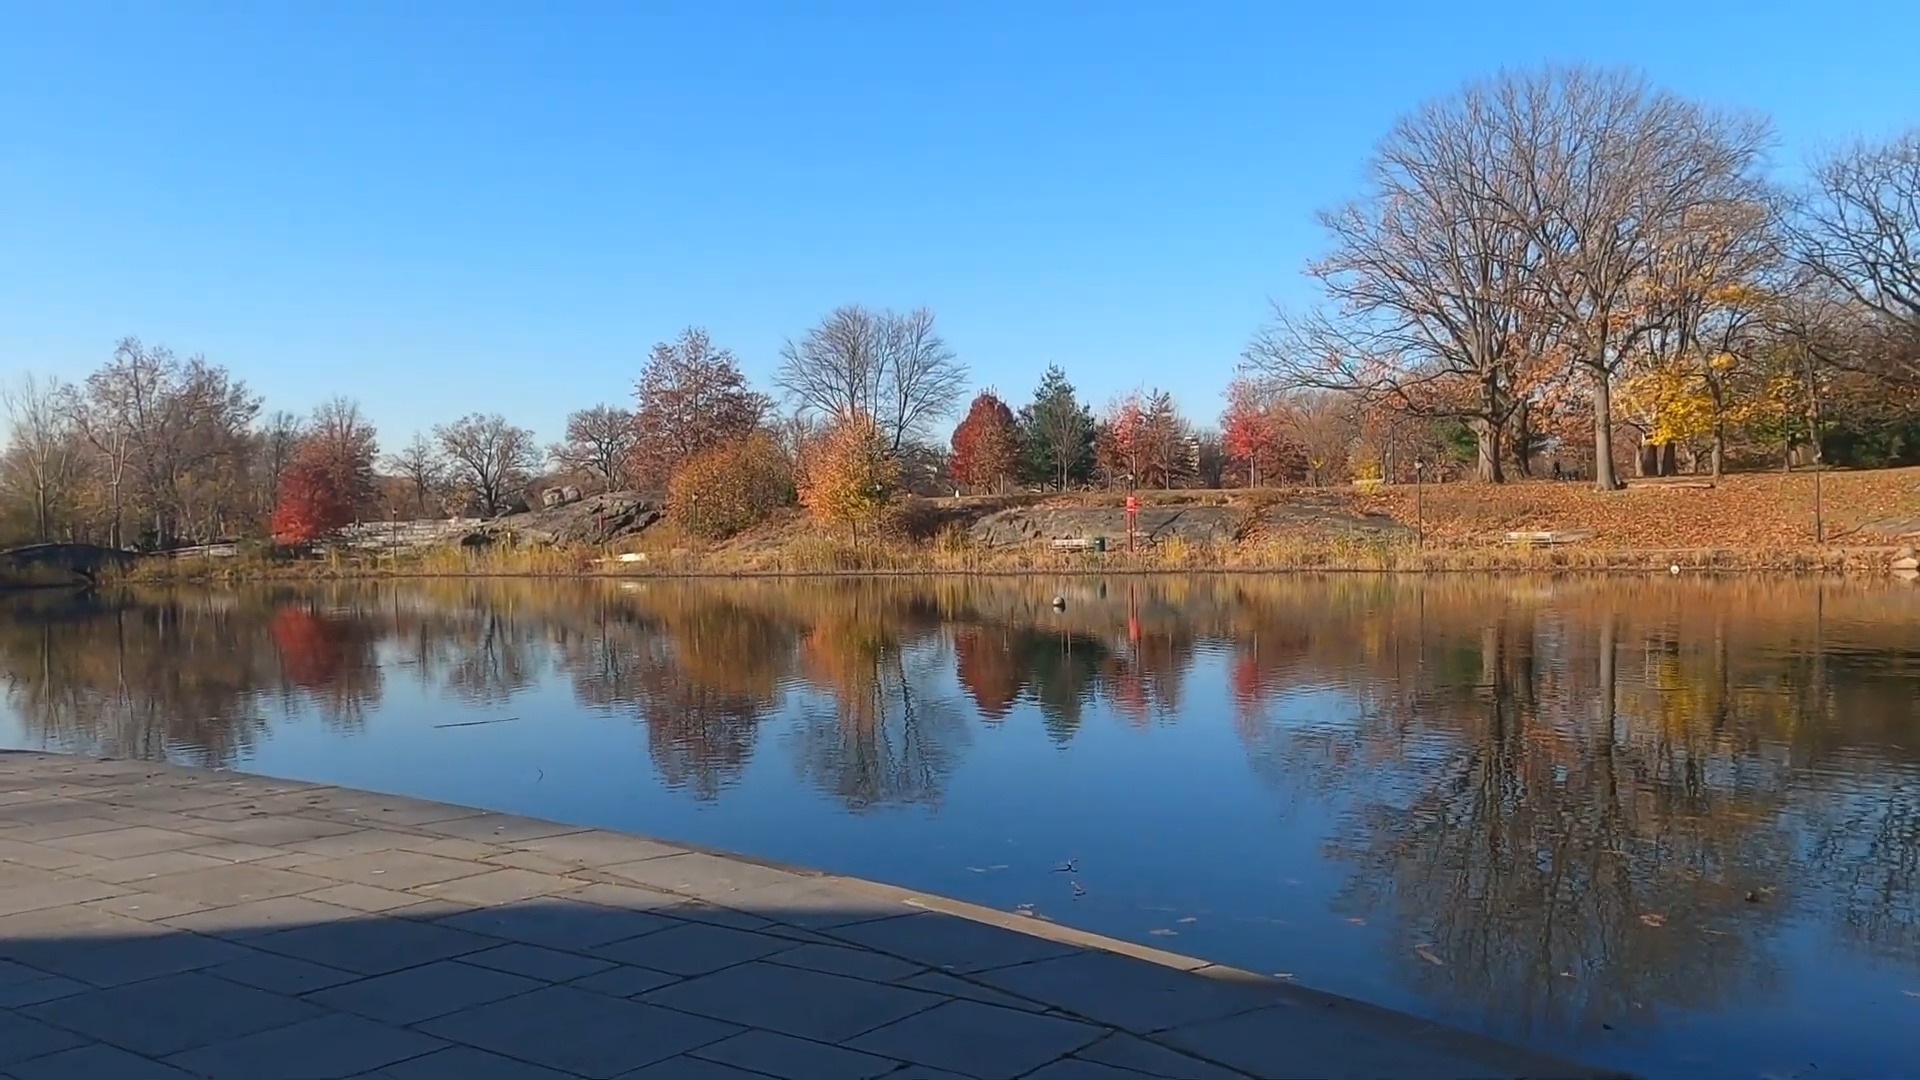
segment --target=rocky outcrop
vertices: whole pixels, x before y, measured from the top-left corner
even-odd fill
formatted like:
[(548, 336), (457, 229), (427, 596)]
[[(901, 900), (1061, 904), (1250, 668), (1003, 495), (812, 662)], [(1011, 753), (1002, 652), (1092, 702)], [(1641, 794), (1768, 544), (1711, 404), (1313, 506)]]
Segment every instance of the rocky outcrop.
[(1897, 539), (1920, 537), (1920, 515), (1905, 516), (1882, 519), (1866, 523), (1859, 528), (1862, 533)]
[[(1268, 507), (1208, 505), (1141, 507), (1136, 524), (1136, 540), (1154, 545), (1176, 538), (1191, 545), (1224, 544), (1276, 529), (1375, 535), (1405, 535), (1409, 531), (1389, 518), (1377, 515), (1357, 515), (1343, 510), (1307, 504), (1290, 504)], [(1125, 510), (1119, 507), (1084, 507), (1070, 508), (1020, 507), (988, 514), (968, 530), (974, 542), (991, 548), (1064, 540), (1107, 538), (1110, 545), (1123, 542), (1127, 534)]]
[(459, 544), (470, 547), (481, 546), (509, 539), (513, 542), (565, 546), (599, 546), (644, 532), (663, 518), (664, 510), (659, 502), (634, 492), (611, 492), (580, 498), (573, 499), (568, 501), (563, 493), (555, 504), (486, 521), (457, 539)]

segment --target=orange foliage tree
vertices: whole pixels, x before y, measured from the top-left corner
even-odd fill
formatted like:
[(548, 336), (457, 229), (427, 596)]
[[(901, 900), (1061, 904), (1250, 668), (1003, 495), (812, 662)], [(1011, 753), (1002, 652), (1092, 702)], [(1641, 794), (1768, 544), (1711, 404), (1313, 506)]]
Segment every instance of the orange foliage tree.
[(1018, 442), (1013, 413), (1009, 407), (990, 391), (983, 391), (973, 401), (966, 416), (952, 433), (949, 471), (956, 481), (977, 492), (999, 490), (1016, 469)]
[(793, 499), (793, 476), (788, 460), (771, 434), (763, 431), (698, 452), (671, 475), (668, 492), (672, 516), (691, 534), (710, 540), (724, 539), (756, 524)]
[(824, 523), (847, 526), (857, 534), (861, 525), (877, 526), (885, 517), (899, 486), (899, 463), (887, 452), (886, 441), (871, 418), (857, 413), (838, 422), (804, 453), (798, 483), (799, 499), (811, 514)]

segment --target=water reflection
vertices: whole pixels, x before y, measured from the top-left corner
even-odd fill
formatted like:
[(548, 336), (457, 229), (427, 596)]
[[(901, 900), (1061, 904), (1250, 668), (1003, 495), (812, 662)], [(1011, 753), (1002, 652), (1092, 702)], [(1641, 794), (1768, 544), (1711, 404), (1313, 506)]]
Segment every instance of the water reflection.
[[(298, 772), (330, 746), (324, 778), (350, 783), (376, 766), (338, 750), (477, 716), (525, 720), (512, 751), (578, 778), (568, 787), (498, 789), (506, 808), (676, 835), (701, 829), (611, 764), (634, 733), (664, 797), (721, 812), (710, 840), (1001, 903), (1044, 879), (957, 874), (1045, 841), (1105, 851), (1112, 881), (1054, 917), (1141, 937), (1168, 906), (1237, 916), (1186, 920), (1190, 950), (1265, 970), (1319, 958), (1309, 982), (1628, 1067), (1744, 1075), (1792, 1062), (1884, 1074), (1907, 1066), (1898, 1035), (1920, 1002), (1920, 741), (1920, 590), (1859, 584), (1203, 578), (1065, 582), (435, 583), (102, 597), (8, 597), (0, 611), (0, 656), (18, 741), (85, 752)], [(418, 741), (393, 744), (426, 795), (481, 765)], [(561, 726), (555, 708), (615, 726)], [(820, 817), (797, 794), (840, 808), (840, 819)], [(311, 729), (299, 757), (275, 749)]]

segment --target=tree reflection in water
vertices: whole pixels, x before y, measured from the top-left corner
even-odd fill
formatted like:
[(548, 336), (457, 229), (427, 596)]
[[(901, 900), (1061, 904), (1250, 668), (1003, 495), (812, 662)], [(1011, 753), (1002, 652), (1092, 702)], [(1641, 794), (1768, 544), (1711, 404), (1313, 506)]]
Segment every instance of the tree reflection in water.
[[(1265, 790), (1329, 807), (1324, 856), (1340, 875), (1335, 912), (1384, 927), (1377, 959), (1443, 1016), (1518, 1035), (1658, 1026), (1676, 1013), (1785, 995), (1784, 936), (1810, 926), (1847, 950), (1920, 966), (1920, 693), (1920, 593), (1864, 585), (1560, 580), (1545, 582), (1229, 577), (1119, 581), (445, 582), (116, 596), (37, 594), (0, 598), (0, 665), (8, 679), (7, 705), (28, 742), (85, 752), (228, 765), (245, 762), (278, 725), (313, 716), (342, 737), (405, 719), (382, 711), (382, 696), (404, 685), (453, 706), (504, 709), (555, 683), (583, 710), (633, 720), (664, 787), (712, 802), (742, 783), (798, 782), (854, 811), (940, 804), (981, 728), (1024, 729), (1068, 751), (1095, 726), (1137, 740), (1136, 727), (1225, 725)], [(775, 780), (749, 778), (756, 754), (783, 757)]]

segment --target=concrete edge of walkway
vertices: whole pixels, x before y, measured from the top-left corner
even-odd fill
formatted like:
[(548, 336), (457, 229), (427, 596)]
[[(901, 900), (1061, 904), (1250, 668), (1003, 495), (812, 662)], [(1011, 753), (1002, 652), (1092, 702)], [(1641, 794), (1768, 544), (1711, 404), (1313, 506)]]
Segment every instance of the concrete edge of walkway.
[(1120, 955), (1206, 978), (1262, 990), (1282, 1002), (1305, 1007), (1336, 1011), (1341, 1018), (1379, 1032), (1384, 1037), (1416, 1043), (1439, 1052), (1470, 1056), (1522, 1076), (1622, 1078), (1629, 1074), (1617, 1073), (1371, 1003), (1238, 968), (1090, 932), (1042, 918), (1006, 912), (939, 895), (679, 841), (645, 838), (721, 858), (826, 881), (906, 906), (958, 917), (1057, 943)]
[[(574, 830), (618, 836), (811, 879), (909, 909), (937, 913), (1068, 946), (1119, 955), (1203, 978), (1263, 991), (1279, 1003), (1320, 1010), (1392, 1040), (1416, 1044), (1439, 1053), (1475, 1059), (1512, 1075), (1534, 1077), (1621, 1077), (1625, 1075), (1362, 1001), (1265, 975), (1082, 930), (1038, 917), (1011, 913), (929, 893), (701, 845), (563, 821), (528, 818)], [(412, 796), (233, 770), (215, 770), (142, 759), (104, 758), (34, 750), (0, 749), (0, 759), (21, 757), (119, 765), (149, 770), (149, 777), (168, 772), (186, 781), (229, 782), (256, 778), (308, 793), (328, 792), (458, 810), (466, 814), (518, 814)], [(724, 902), (687, 894), (687, 898), (726, 907)]]

